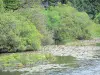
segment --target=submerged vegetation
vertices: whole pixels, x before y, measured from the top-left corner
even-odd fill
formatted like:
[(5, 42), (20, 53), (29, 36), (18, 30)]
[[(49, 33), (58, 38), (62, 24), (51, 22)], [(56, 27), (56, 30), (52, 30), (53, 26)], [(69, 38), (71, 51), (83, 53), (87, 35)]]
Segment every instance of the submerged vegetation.
[(34, 67), (42, 63), (42, 64), (44, 63), (55, 64), (53, 63), (58, 64), (64, 64), (68, 66), (73, 67), (77, 66), (76, 62), (76, 58), (72, 56), (54, 56), (51, 54), (47, 54), (35, 53), (37, 54), (33, 53), (12, 53), (14, 54), (1, 55), (0, 58), (0, 71), (1, 69), (5, 70), (8, 69), (6, 70), (13, 69), (23, 68), (28, 67), (26, 68), (30, 67)]
[[(36, 65), (36, 63), (40, 62), (43, 63), (42, 61), (54, 61), (55, 57), (50, 54), (46, 54), (36, 53), (37, 54), (33, 53), (12, 53), (14, 54), (1, 55), (0, 58), (0, 69), (4, 69), (8, 67), (9, 68), (17, 68), (28, 67), (32, 67)], [(38, 65), (38, 64), (37, 63), (37, 65)]]

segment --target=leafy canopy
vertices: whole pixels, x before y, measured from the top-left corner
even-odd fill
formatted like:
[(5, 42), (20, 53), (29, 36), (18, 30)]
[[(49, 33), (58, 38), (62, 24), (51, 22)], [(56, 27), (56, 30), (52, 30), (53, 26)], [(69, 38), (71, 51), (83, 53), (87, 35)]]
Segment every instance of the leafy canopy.
[(49, 30), (54, 31), (54, 39), (56, 39), (60, 42), (64, 42), (62, 43), (66, 42), (71, 39), (71, 40), (80, 39), (78, 40), (82, 39), (86, 39), (90, 38), (90, 34), (88, 28), (87, 30), (87, 26), (91, 25), (92, 23), (88, 15), (84, 12), (79, 12), (74, 8), (70, 6), (66, 5), (59, 4), (58, 6), (53, 7), (51, 6), (46, 12), (47, 17), (48, 15), (48, 26)]
[(1, 15), (0, 16), (0, 42), (1, 40), (0, 45), (0, 47), (8, 50), (14, 50), (18, 49), (19, 50), (34, 49), (38, 49), (40, 47), (41, 43), (41, 38), (42, 36), (37, 30), (33, 23), (32, 23), (22, 16), (16, 13), (10, 12), (6, 13), (5, 13)]

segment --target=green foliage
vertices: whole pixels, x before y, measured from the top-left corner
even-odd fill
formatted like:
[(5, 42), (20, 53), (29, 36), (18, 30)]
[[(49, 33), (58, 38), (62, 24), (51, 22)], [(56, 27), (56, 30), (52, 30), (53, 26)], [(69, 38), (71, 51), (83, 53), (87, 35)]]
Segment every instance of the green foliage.
[[(0, 49), (5, 50), (13, 51), (20, 50), (24, 50), (28, 49), (28, 50), (32, 49), (36, 50), (41, 47), (40, 46), (41, 44), (44, 45), (53, 44), (54, 41), (52, 40), (54, 39), (56, 44), (63, 44), (69, 41), (76, 40), (88, 39), (92, 37), (100, 37), (100, 15), (100, 1), (98, 0), (0, 0)], [(94, 21), (99, 25), (97, 25), (92, 22), (91, 21), (86, 13), (88, 13), (91, 18), (95, 17)], [(49, 9), (49, 7), (46, 9), (42, 7), (46, 5), (47, 6), (51, 6)], [(80, 11), (86, 11), (84, 12), (79, 12), (75, 9), (77, 9)], [(68, 6), (69, 5), (71, 5), (74, 7)], [(61, 4), (59, 3), (57, 2), (61, 2)], [(67, 5), (64, 4), (69, 4)], [(14, 12), (9, 12), (12, 11)], [(8, 10), (10, 11), (7, 11)]]
[(49, 6), (53, 6), (57, 5), (58, 2), (62, 2), (60, 3), (65, 4), (69, 1), (67, 0), (42, 0), (42, 2), (47, 3), (48, 3)]
[(51, 54), (45, 54), (46, 59), (50, 62), (52, 62), (56, 60), (56, 58)]
[[(84, 12), (88, 13), (91, 18), (94, 19), (96, 14), (100, 12), (100, 0), (43, 0), (44, 4), (45, 7), (45, 4), (48, 6), (57, 6), (58, 1), (59, 2), (63, 4), (69, 4), (69, 3), (78, 10), (80, 11), (84, 11)], [(49, 4), (47, 5), (46, 3), (47, 3)]]
[(54, 33), (54, 37), (55, 41), (58, 40), (57, 44), (58, 43), (65, 43), (70, 40), (74, 40), (77, 39), (81, 40), (82, 39), (86, 39), (90, 38), (90, 34), (87, 28), (87, 26), (91, 25), (92, 24), (91, 21), (88, 16), (85, 12), (79, 12), (75, 9), (67, 5), (63, 5), (59, 4), (59, 6), (51, 7), (46, 11), (46, 13), (48, 17), (48, 26), (49, 30), (53, 31)]
[(97, 24), (100, 24), (100, 13), (97, 15), (96, 16), (94, 20)]
[(5, 67), (5, 68), (8, 67), (15, 67), (13, 68), (20, 67), (30, 66), (33, 65), (35, 63), (36, 63), (41, 60), (46, 60), (46, 58), (45, 54), (29, 54), (31, 53), (27, 54), (23, 53), (24, 54), (14, 54), (4, 55), (0, 57), (0, 68)]
[(34, 49), (38, 49), (40, 47), (41, 43), (41, 37), (42, 37), (40, 33), (38, 32), (36, 28), (32, 23), (22, 16), (16, 13), (10, 12), (8, 13), (0, 14), (0, 42), (1, 40), (0, 45), (0, 47), (1, 49), (14, 50), (18, 49), (19, 50)]
[(15, 10), (19, 8), (20, 4), (20, 0), (3, 0), (5, 5), (6, 10), (7, 9), (10, 9)]
[(91, 18), (94, 19), (95, 15), (100, 12), (100, 0), (44, 0), (44, 2), (48, 2), (48, 5), (51, 6), (56, 6), (58, 2), (61, 2), (63, 4), (68, 4), (70, 2), (72, 6), (76, 8), (77, 10), (86, 12), (87, 13), (88, 13)]
[(73, 4), (71, 5), (77, 9), (77, 10), (86, 12), (87, 13), (88, 13), (91, 18), (94, 19), (95, 15), (99, 12), (100, 12), (100, 0), (68, 0)]
[(88, 27), (88, 29), (90, 32), (93, 38), (99, 38), (100, 36), (100, 24), (96, 24), (94, 23), (93, 25)]
[(46, 23), (46, 16), (42, 13), (45, 11), (44, 8), (38, 6), (37, 8), (37, 6), (33, 6), (32, 8), (21, 9), (17, 11), (19, 13), (25, 17), (29, 20), (34, 24), (35, 24), (36, 27), (39, 32), (43, 35), (42, 44), (42, 45), (46, 45), (51, 44), (53, 43), (52, 34), (47, 30)]
[(2, 0), (0, 0), (0, 12), (3, 12), (4, 10), (4, 5)]

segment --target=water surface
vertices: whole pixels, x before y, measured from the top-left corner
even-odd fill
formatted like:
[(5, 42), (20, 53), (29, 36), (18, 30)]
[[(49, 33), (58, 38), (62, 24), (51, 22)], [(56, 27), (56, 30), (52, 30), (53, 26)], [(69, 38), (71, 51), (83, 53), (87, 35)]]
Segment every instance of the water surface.
[(55, 60), (53, 61), (49, 61), (49, 63), (45, 63), (45, 60), (44, 62), (43, 60), (44, 64), (43, 63), (41, 64), (37, 64), (39, 65), (29, 68), (24, 68), (19, 70), (11, 71), (13, 72), (7, 71), (8, 72), (0, 71), (0, 75), (100, 75), (100, 50), (96, 50), (92, 53), (94, 53), (92, 58), (88, 59), (81, 59), (71, 56), (55, 56)]

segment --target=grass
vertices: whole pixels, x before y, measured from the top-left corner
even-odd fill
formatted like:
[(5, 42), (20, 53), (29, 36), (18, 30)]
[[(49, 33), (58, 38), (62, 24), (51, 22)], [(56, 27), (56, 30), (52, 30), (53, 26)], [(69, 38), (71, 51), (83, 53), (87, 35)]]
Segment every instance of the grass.
[(49, 54), (44, 54), (38, 53), (34, 54), (36, 53), (12, 53), (14, 54), (2, 55), (0, 57), (0, 68), (12, 67), (19, 68), (30, 66), (41, 60), (44, 61), (42, 60), (47, 60), (47, 58), (51, 58), (53, 57)]

